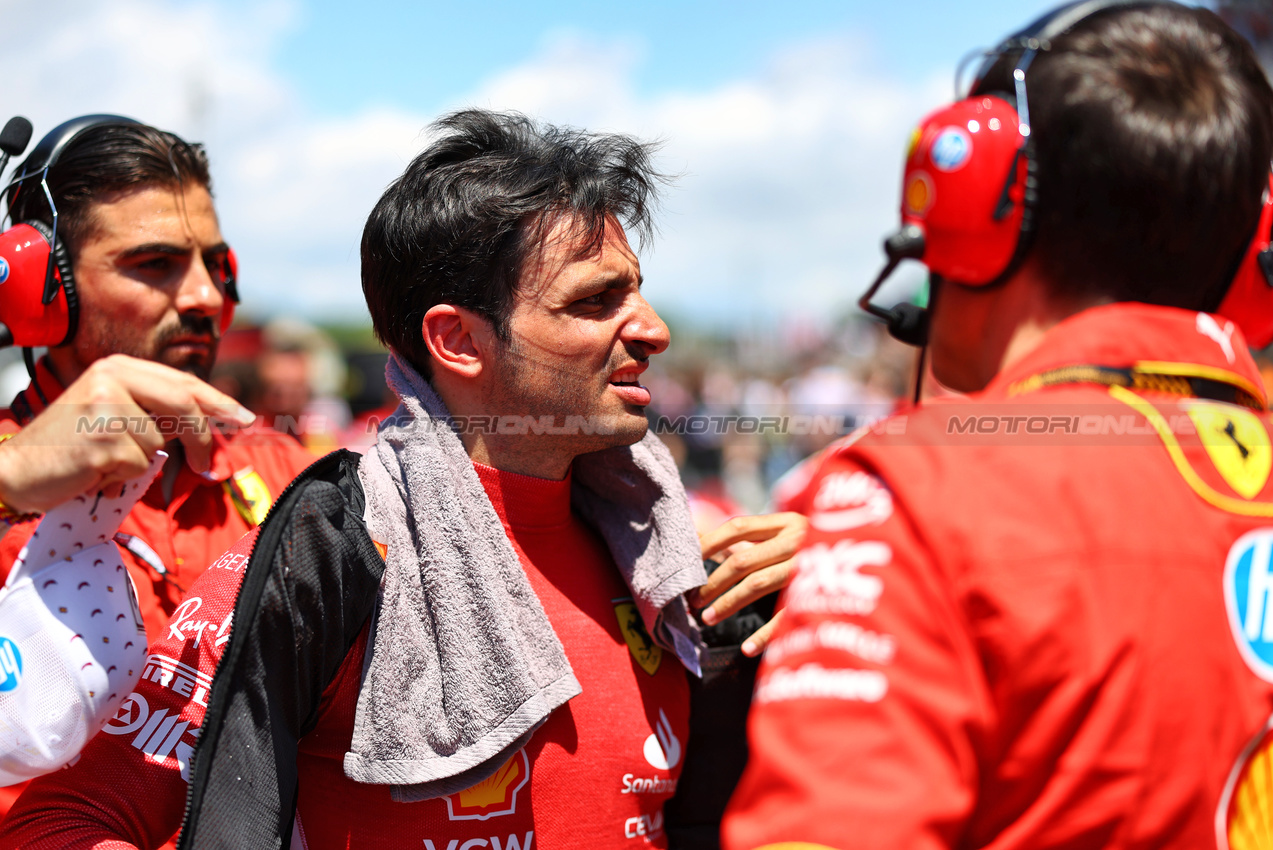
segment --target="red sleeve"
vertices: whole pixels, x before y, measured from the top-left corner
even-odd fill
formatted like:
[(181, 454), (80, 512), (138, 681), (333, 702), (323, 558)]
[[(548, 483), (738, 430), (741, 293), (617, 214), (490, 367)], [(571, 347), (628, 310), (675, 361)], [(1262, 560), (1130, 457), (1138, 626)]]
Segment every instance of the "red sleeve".
[(749, 725), (750, 761), (723, 824), (723, 848), (745, 850), (773, 845), (842, 848), (946, 848), (958, 844), (974, 805), (978, 778), (977, 742), (988, 718), (990, 701), (978, 660), (948, 582), (919, 538), (902, 502), (880, 479), (843, 454), (827, 459), (806, 493), (811, 528), (786, 597), (785, 616), (760, 668)]
[[(21, 545), (10, 542), (7, 547), (2, 541), (17, 535), (9, 533), (12, 529), (6, 524), (0, 524), (0, 584), (6, 579)], [(15, 434), (19, 432), (20, 428), (9, 410), (0, 408), (0, 435)]]
[(215, 669), (229, 636), (231, 618), (242, 575), (257, 535), (256, 528), (243, 537), (200, 576), (173, 615), (161, 640), (152, 644), (137, 687), (102, 731), (87, 745), (76, 764), (31, 782), (0, 827), (0, 848), (94, 848), (106, 850), (129, 847), (154, 848), (164, 844), (180, 827), (186, 800), (190, 758), (202, 722)]

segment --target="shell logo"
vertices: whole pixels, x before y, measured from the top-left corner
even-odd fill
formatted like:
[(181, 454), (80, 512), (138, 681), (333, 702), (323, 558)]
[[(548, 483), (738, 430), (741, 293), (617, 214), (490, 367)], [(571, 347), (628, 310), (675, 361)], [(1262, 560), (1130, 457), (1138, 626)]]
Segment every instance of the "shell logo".
[(906, 160), (909, 161), (914, 155), (922, 138), (923, 127), (915, 127), (909, 137), (906, 154)]
[(449, 820), (484, 820), (493, 817), (515, 813), (518, 793), (528, 782), (530, 774), (529, 762), (523, 747), (491, 776), (466, 789), (447, 796), (446, 800)]
[(925, 171), (916, 171), (910, 177), (904, 191), (904, 204), (906, 213), (916, 216), (922, 216), (928, 212), (935, 199), (935, 188), (931, 178)]
[(1267, 725), (1239, 759), (1226, 785), (1217, 815), (1217, 846), (1223, 850), (1268, 850), (1273, 847), (1273, 728)]

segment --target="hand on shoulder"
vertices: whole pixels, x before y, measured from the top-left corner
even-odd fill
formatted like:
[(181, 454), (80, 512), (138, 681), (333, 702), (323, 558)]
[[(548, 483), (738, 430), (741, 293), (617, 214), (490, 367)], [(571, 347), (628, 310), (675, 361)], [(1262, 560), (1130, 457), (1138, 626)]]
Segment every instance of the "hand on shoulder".
[[(808, 526), (808, 519), (799, 513), (784, 512), (759, 516), (734, 517), (700, 538), (704, 559), (725, 552), (729, 555), (710, 575), (707, 584), (690, 595), (691, 606), (703, 609), (701, 617), (708, 626), (717, 623), (767, 594), (775, 593), (787, 585), (794, 571), (794, 559), (804, 539)], [(764, 650), (781, 616), (781, 611), (744, 642), (742, 648), (743, 654), (754, 657)]]

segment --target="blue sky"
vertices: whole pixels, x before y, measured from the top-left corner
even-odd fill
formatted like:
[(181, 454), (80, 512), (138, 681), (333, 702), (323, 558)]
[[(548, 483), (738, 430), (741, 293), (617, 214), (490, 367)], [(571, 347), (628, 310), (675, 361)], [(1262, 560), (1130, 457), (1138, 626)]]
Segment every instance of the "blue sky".
[(1035, 0), (983, 0), (971, 4), (920, 0), (896, 2), (793, 2), (780, 5), (772, 2), (673, 2), (654, 0), (638, 5), (560, 0), (549, 3), (485, 2), (467, 4), (381, 0), (360, 3), (354, 13), (346, 2), (312, 0), (297, 8), (292, 30), (284, 37), (278, 55), (279, 66), (298, 84), (312, 108), (337, 115), (377, 102), (436, 112), (481, 84), (493, 71), (529, 60), (543, 41), (563, 32), (630, 42), (641, 54), (635, 81), (638, 92), (712, 88), (756, 69), (778, 49), (836, 33), (858, 36), (880, 74), (915, 83), (948, 70), (970, 49), (988, 45), (1052, 4)]
[[(663, 140), (660, 166), (680, 177), (665, 197), (659, 241), (641, 251), (647, 294), (658, 309), (679, 322), (711, 326), (833, 322), (845, 314), (880, 265), (880, 239), (896, 225), (902, 149), (909, 131), (923, 114), (951, 98), (954, 66), (967, 51), (992, 44), (1048, 7), (1042, 0), (847, 2), (648, 2), (635, 6), (563, 0), (530, 4), (304, 0), (49, 0), (39, 5), (0, 0), (6, 25), (0, 32), (7, 71), (6, 109), (30, 117), (39, 135), (66, 118), (89, 112), (119, 112), (208, 144), (223, 231), (240, 256), (244, 311), (263, 317), (286, 312), (321, 320), (359, 321), (366, 314), (357, 277), (361, 225), (380, 192), (427, 142), (427, 125), (446, 110), (464, 106), (515, 109), (551, 121)], [(897, 292), (918, 285), (919, 270), (898, 276)]]

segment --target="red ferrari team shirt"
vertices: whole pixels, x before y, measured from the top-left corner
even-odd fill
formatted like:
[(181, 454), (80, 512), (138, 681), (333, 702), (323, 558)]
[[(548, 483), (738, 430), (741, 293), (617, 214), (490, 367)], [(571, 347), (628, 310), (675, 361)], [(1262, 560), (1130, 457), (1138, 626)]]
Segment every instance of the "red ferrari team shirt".
[[(187, 590), (210, 563), (263, 519), (274, 499), (287, 484), (314, 461), (314, 456), (288, 437), (270, 429), (253, 427), (217, 435), (208, 472), (200, 475), (183, 464), (174, 486), (171, 501), (165, 506), (161, 482), (158, 478), (120, 528), (126, 542), (125, 561), (134, 580), (149, 642), (159, 640), (165, 623)], [(0, 433), (15, 432), (46, 408), (41, 396), (52, 404), (63, 390), (42, 359), (37, 364), (36, 381), (15, 399), (11, 410), (0, 411)], [(15, 527), (0, 539), (0, 582), (5, 578), (37, 522), (33, 521)], [(85, 427), (112, 427), (106, 420)]]
[[(181, 601), (182, 595), (217, 557), (263, 519), (274, 499), (290, 481), (312, 463), (315, 457), (288, 437), (266, 429), (251, 428), (216, 436), (209, 471), (200, 476), (183, 464), (176, 479), (170, 503), (164, 504), (161, 480), (157, 480), (121, 525), (121, 550), (133, 580), (150, 644), (161, 639), (169, 616)], [(10, 411), (0, 411), (0, 433), (14, 433), (45, 409), (44, 398), (53, 403), (63, 390), (42, 359), (37, 364), (35, 383), (16, 398)], [(33, 521), (13, 527), (0, 540), (0, 583), (5, 579), (38, 522)], [(0, 816), (6, 813), (25, 785), (0, 788)], [(99, 427), (111, 427), (104, 420)]]
[[(341, 760), (349, 749), (366, 637), (359, 639), (325, 693), (315, 729), (300, 742), (298, 814), (291, 846), (295, 848), (410, 848), (414, 850), (529, 850), (542, 847), (617, 848), (666, 847), (661, 806), (675, 792), (688, 735), (688, 683), (676, 657), (651, 642), (605, 546), (570, 510), (570, 483), (523, 477), (477, 465), (477, 471), (582, 686), (582, 693), (552, 714), (527, 745), (484, 782), (448, 797), (413, 803), (393, 802), (389, 787), (357, 783), (344, 776)], [(96, 848), (155, 847), (177, 830), (185, 805), (188, 767), (216, 664), (228, 636), (233, 602), (254, 541), (253, 533), (216, 561), (183, 602), (152, 653), (136, 691), (73, 767), (35, 781), (4, 824), (0, 847)]]
[(1118, 304), (1087, 310), (1054, 327), (1039, 347), (971, 399), (924, 406), (828, 454), (801, 499), (811, 527), (785, 598), (785, 615), (759, 672), (749, 727), (751, 760), (724, 822), (726, 850), (762, 848), (1030, 848), (1253, 848), (1270, 846), (1273, 678), (1273, 446), (1258, 373), (1235, 326), (1220, 317), (1140, 304)]

